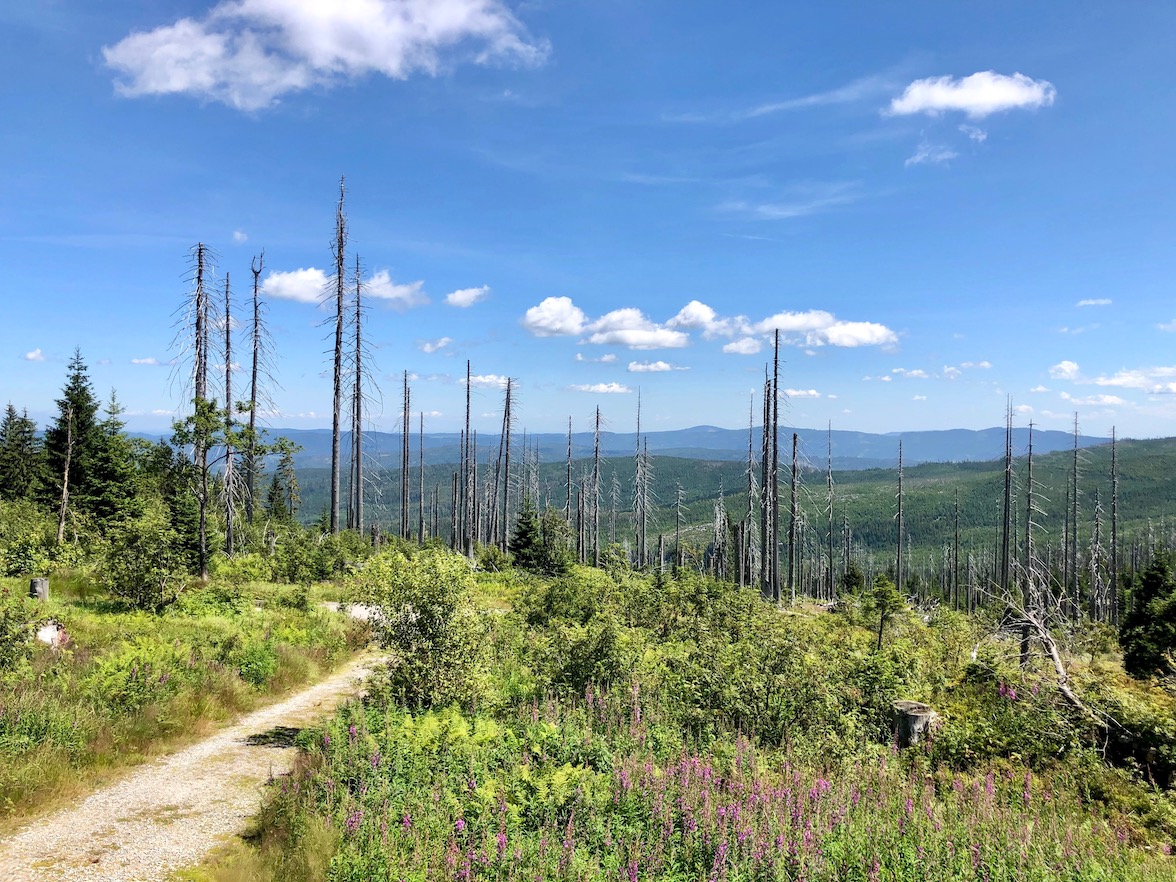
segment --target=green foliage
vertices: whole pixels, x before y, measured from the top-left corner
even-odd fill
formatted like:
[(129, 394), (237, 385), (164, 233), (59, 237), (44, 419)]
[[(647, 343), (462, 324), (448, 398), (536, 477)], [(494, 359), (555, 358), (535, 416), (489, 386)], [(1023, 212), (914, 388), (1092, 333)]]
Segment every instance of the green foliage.
[(30, 654), (29, 638), (37, 611), (34, 603), (3, 586), (0, 590), (0, 674), (16, 669)]
[(1171, 654), (1176, 650), (1176, 579), (1173, 575), (1171, 556), (1165, 552), (1157, 552), (1143, 574), (1133, 595), (1133, 609), (1123, 618), (1120, 635), (1125, 669), (1135, 677), (1145, 677), (1176, 672)]
[(171, 527), (161, 506), (155, 505), (141, 517), (125, 521), (111, 532), (109, 546), (99, 572), (100, 583), (111, 594), (124, 600), (136, 609), (159, 611), (174, 601), (187, 584), (187, 576), (177, 534)]
[(35, 423), (29, 418), (26, 410), (20, 416), (10, 402), (0, 425), (0, 499), (6, 500), (31, 499), (40, 489), (45, 476), (45, 467), (43, 446), (37, 436)]
[(881, 651), (885, 627), (895, 614), (905, 607), (905, 601), (892, 581), (884, 575), (880, 574), (875, 577), (869, 599), (869, 605), (878, 619), (877, 638), (877, 649)]
[(398, 549), (388, 549), (370, 558), (347, 580), (357, 599), (379, 609), (373, 628), (382, 646), (392, 651), (385, 688), (390, 699), (411, 707), (426, 707), (471, 701), (477, 691), (485, 628), (472, 602), (473, 579), (465, 558), (447, 552), (424, 550), (410, 558)]

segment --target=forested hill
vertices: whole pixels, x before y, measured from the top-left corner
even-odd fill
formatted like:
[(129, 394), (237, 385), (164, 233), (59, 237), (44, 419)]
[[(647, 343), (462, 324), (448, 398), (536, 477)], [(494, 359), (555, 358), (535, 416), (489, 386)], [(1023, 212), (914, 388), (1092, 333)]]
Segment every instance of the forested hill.
[[(831, 433), (834, 468), (843, 470), (893, 467), (897, 461), (898, 443), (903, 442), (904, 463), (985, 461), (1004, 456), (1005, 428), (996, 427), (982, 430), (961, 429), (881, 434), (836, 430)], [(717, 461), (746, 461), (749, 438), (748, 430), (698, 426), (687, 429), (642, 433), (651, 455)], [(273, 429), (270, 434), (288, 437), (302, 448), (295, 461), (300, 469), (329, 466), (332, 437), (329, 430)], [(425, 460), (432, 464), (460, 462), (460, 435), (453, 433), (428, 433), (424, 435)], [(831, 437), (826, 429), (780, 428), (782, 441), (795, 431), (807, 458), (824, 466)], [(372, 432), (365, 435), (365, 449), (379, 462), (396, 468), (400, 464), (401, 434)], [(526, 434), (527, 447), (537, 449), (542, 462), (565, 461), (568, 441), (566, 433)], [(606, 458), (630, 457), (636, 449), (636, 433), (601, 432), (601, 453)], [(1041, 453), (1073, 448), (1074, 435), (1066, 432), (1034, 430), (1034, 450)], [(594, 440), (592, 431), (572, 433), (573, 459), (592, 456)], [(500, 436), (478, 434), (479, 451), (497, 450)], [(1027, 445), (1028, 429), (1014, 429), (1014, 449), (1020, 453)], [(1107, 438), (1079, 435), (1079, 446), (1085, 448), (1108, 443)], [(758, 450), (762, 428), (752, 429), (752, 443)], [(524, 433), (518, 430), (512, 437), (512, 446), (523, 444)], [(418, 437), (410, 439), (415, 459)], [(342, 446), (349, 449), (346, 433)]]
[[(925, 463), (904, 468), (905, 526), (914, 547), (936, 551), (953, 537), (957, 494), (963, 546), (990, 544), (1000, 525), (1004, 469), (1001, 459), (974, 462)], [(732, 520), (739, 521), (746, 509), (746, 463), (658, 456), (652, 459), (652, 494), (657, 503), (650, 524), (654, 531), (672, 531), (677, 487), (682, 487), (683, 523), (710, 530), (720, 492)], [(1176, 454), (1176, 438), (1118, 442), (1117, 449), (1121, 530), (1126, 540), (1170, 527), (1176, 510), (1176, 472), (1170, 468)], [(893, 545), (897, 471), (893, 463), (886, 468), (838, 469), (834, 458), (835, 520), (839, 532), (843, 516), (852, 529), (854, 541), (872, 550), (888, 549)], [(1039, 537), (1042, 544), (1059, 543), (1064, 534), (1073, 449), (1043, 453), (1035, 431), (1033, 468)], [(1111, 501), (1111, 446), (1106, 444), (1079, 451), (1078, 536), (1090, 538), (1098, 511), (1104, 533), (1109, 530)], [(629, 453), (601, 458), (601, 505), (605, 537), (623, 541), (630, 533), (634, 457)], [(826, 478), (820, 449), (808, 451), (810, 464), (800, 472), (799, 508), (808, 526), (823, 535), (827, 527)], [(399, 523), (398, 468), (372, 472), (371, 516), (391, 526)], [(537, 477), (526, 480), (542, 504), (563, 510), (566, 497), (566, 459), (541, 460)], [(329, 470), (319, 467), (298, 469), (303, 503), (300, 515), (304, 522), (315, 521), (326, 507)], [(427, 509), (436, 493), (442, 534), (447, 528), (453, 464), (434, 462), (427, 451), (424, 482)], [(1026, 458), (1021, 454), (1014, 468), (1014, 522), (1023, 523)], [(591, 470), (591, 459), (578, 457), (573, 463), (573, 479), (577, 482)], [(781, 463), (781, 491), (787, 507), (790, 477), (788, 463)], [(414, 461), (410, 475), (415, 519), (420, 479)], [(519, 471), (511, 471), (514, 494), (519, 494)]]

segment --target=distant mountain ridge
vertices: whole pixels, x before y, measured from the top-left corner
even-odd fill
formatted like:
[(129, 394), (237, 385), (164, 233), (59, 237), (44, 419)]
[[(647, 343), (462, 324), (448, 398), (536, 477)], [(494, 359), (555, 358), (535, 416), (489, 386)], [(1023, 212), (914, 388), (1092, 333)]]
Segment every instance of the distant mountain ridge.
[[(898, 458), (898, 444), (902, 442), (904, 464), (997, 460), (1004, 455), (1005, 429), (995, 427), (981, 430), (954, 429), (878, 434), (834, 429), (831, 434), (834, 469), (843, 470), (894, 467)], [(703, 425), (685, 429), (642, 433), (651, 454), (680, 458), (717, 461), (744, 460), (747, 456), (749, 440), (748, 429), (727, 429)], [(298, 468), (327, 467), (330, 463), (331, 432), (326, 429), (274, 429), (268, 430), (271, 437), (285, 436), (302, 448), (295, 461)], [(806, 463), (824, 469), (830, 435), (825, 429), (780, 428), (781, 450), (790, 449), (790, 435), (795, 431)], [(424, 433), (424, 454), (427, 465), (460, 462), (461, 440), (459, 433)], [(400, 433), (370, 432), (365, 435), (365, 450), (386, 467), (398, 468), (401, 448)], [(567, 455), (567, 434), (541, 433), (524, 436), (529, 450), (538, 449), (541, 462), (563, 461)], [(601, 453), (604, 458), (631, 457), (636, 451), (636, 433), (601, 432)], [(1073, 448), (1074, 435), (1061, 431), (1033, 430), (1034, 452), (1044, 453)], [(572, 434), (572, 455), (575, 460), (592, 456), (593, 433), (577, 432)], [(496, 455), (500, 442), (499, 435), (477, 435), (479, 462)], [(1014, 455), (1023, 455), (1028, 444), (1028, 429), (1018, 428), (1014, 430)], [(1110, 443), (1108, 438), (1078, 435), (1078, 446), (1084, 448)], [(753, 428), (751, 442), (758, 458), (762, 430)], [(512, 435), (512, 446), (516, 451), (525, 440), (522, 431)], [(418, 440), (415, 434), (410, 437), (414, 467), (417, 460)], [(349, 446), (345, 433), (342, 446), (345, 452)]]

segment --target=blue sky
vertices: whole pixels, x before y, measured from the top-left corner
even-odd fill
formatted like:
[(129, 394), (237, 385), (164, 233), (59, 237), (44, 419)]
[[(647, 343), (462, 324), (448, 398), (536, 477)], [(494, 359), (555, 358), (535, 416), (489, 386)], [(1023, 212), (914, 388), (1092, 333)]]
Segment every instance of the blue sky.
[(327, 276), (339, 177), (346, 174), (352, 251), (364, 264), (372, 310), (368, 327), (385, 402), (379, 428), (398, 428), (400, 371), (413, 372), (414, 406), (436, 432), (460, 427), (466, 359), (472, 362), (478, 428), (498, 428), (502, 377), (518, 380), (520, 429), (587, 428), (598, 404), (610, 428), (631, 432), (640, 389), (644, 428), (744, 425), (777, 328), (782, 336), (783, 419), (792, 426), (887, 431), (999, 425), (1009, 395), (1022, 423), (1068, 429), (1076, 411), (1084, 433), (1141, 437), (1176, 435), (1176, 177), (1174, 173), (1176, 5), (1160, 3), (858, 3), (504, 2), (493, 0), (229, 0), (219, 3), (46, 0), (0, 8), (2, 100), (0, 203), (0, 396), (44, 420), (77, 345), (101, 394), (115, 387), (134, 428), (164, 428), (184, 396), (170, 361), (190, 246), (205, 241), (243, 299), (252, 256), (265, 248), (268, 320), (276, 345), (273, 426), (330, 425), (328, 314), (316, 305)]

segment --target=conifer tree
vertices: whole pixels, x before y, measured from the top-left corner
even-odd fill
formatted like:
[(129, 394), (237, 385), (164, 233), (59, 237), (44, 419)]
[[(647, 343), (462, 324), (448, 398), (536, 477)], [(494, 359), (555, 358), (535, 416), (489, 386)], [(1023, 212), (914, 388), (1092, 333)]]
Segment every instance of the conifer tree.
[(9, 402), (0, 426), (0, 498), (7, 500), (31, 499), (40, 487), (44, 468), (43, 448), (36, 434), (36, 425), (28, 416), (26, 411), (19, 415), (14, 406)]

